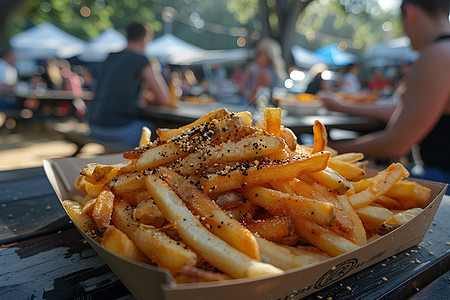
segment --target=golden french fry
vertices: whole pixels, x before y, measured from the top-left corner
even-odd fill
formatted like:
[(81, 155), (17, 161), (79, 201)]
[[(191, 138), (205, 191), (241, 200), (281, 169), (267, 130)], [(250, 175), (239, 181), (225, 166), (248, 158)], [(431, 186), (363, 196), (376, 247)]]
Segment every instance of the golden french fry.
[(336, 256), (355, 250), (359, 248), (356, 244), (351, 241), (332, 231), (328, 228), (321, 226), (312, 221), (300, 218), (296, 216), (292, 216), (292, 220), (296, 231), (302, 238), (319, 249), (328, 254), (332, 256)]
[(326, 187), (340, 195), (344, 194), (349, 190), (351, 186), (349, 182), (343, 177), (339, 173), (328, 167), (318, 172), (312, 172), (307, 175), (312, 178)]
[(431, 190), (413, 181), (407, 180), (401, 180), (396, 182), (392, 188), (385, 193), (385, 195), (393, 198), (404, 204), (408, 208), (417, 206), (423, 208), (428, 204), (428, 200), (430, 196)]
[(350, 196), (349, 199), (350, 202), (354, 208), (359, 208), (368, 205), (382, 195), (392, 188), (396, 182), (405, 177), (409, 176), (409, 172), (400, 164), (392, 164), (385, 170), (380, 172), (373, 178), (371, 183), (369, 187), (360, 192)]
[(403, 225), (415, 217), (423, 211), (423, 209), (421, 208), (415, 208), (400, 212), (395, 214), (384, 222), (385, 223), (395, 224), (399, 225)]
[(304, 267), (324, 260), (330, 257), (323, 256), (325, 257), (323, 259), (319, 259), (315, 253), (311, 255), (306, 251), (302, 254), (295, 254), (291, 251), (289, 249), (294, 247), (282, 246), (264, 239), (265, 238), (256, 237), (260, 250), (262, 261), (266, 262), (279, 268), (283, 270), (288, 270), (290, 269)]
[(287, 127), (281, 126), (280, 133), (279, 131), (279, 136), (284, 139), (287, 145), (291, 151), (295, 151), (297, 148), (298, 143), (297, 141), (297, 137), (293, 131)]
[(82, 213), (82, 211), (83, 207), (77, 202), (69, 200), (65, 200), (61, 202), (63, 206), (74, 223), (83, 231), (87, 233), (88, 233), (95, 228), (95, 224), (92, 220), (88, 215)]
[(385, 208), (368, 205), (360, 208), (356, 209), (356, 211), (360, 217), (366, 229), (372, 231), (376, 227), (377, 227), (382, 223), (391, 217), (393, 214), (391, 211)]
[(326, 149), (326, 147), (328, 142), (328, 138), (327, 133), (325, 127), (320, 121), (316, 120), (315, 120), (313, 128), (313, 133), (314, 143), (312, 151), (312, 153), (316, 153), (327, 150)]
[(348, 196), (344, 195), (336, 197), (340, 203), (342, 208), (346, 213), (351, 220), (353, 224), (353, 228), (351, 230), (353, 241), (359, 246), (363, 246), (367, 244), (367, 238), (365, 229), (361, 220), (359, 216), (350, 203), (348, 199)]
[(79, 175), (76, 180), (75, 183), (75, 188), (83, 192), (92, 198), (96, 198), (101, 191), (103, 190), (104, 186), (104, 184), (93, 184), (85, 180), (85, 176), (83, 175)]
[(331, 157), (328, 163), (328, 167), (332, 169), (338, 173), (343, 177), (349, 181), (358, 181), (364, 178), (366, 175), (364, 170), (353, 165), (349, 163), (345, 162), (339, 160)]
[(334, 207), (332, 204), (294, 195), (288, 194), (258, 186), (243, 188), (241, 192), (245, 199), (266, 209), (274, 216), (279, 216), (286, 215), (297, 216), (317, 222), (325, 226), (333, 226), (335, 219)]
[(199, 180), (201, 189), (207, 192), (221, 192), (235, 189), (247, 186), (251, 186), (263, 182), (284, 179), (289, 180), (306, 173), (316, 172), (325, 169), (329, 156), (329, 152), (319, 152), (308, 157), (275, 163), (268, 165), (249, 166), (247, 169), (245, 165), (241, 168), (235, 170), (225, 171), (220, 173), (207, 175)]
[(148, 127), (144, 126), (143, 125), (141, 135), (139, 143), (139, 147), (143, 147), (149, 145), (151, 140), (151, 131)]
[(279, 136), (281, 123), (281, 108), (265, 108), (264, 111), (264, 115), (265, 129), (267, 132), (276, 136)]
[(280, 274), (282, 271), (274, 266), (260, 262), (251, 258), (232, 247), (202, 226), (200, 222), (189, 210), (183, 202), (169, 186), (161, 178), (151, 174), (147, 176), (146, 183), (148, 189), (160, 209), (164, 215), (174, 226), (184, 241), (202, 257), (212, 265), (235, 278), (241, 278)]
[(106, 227), (109, 225), (112, 214), (113, 209), (113, 205), (115, 196), (109, 189), (106, 189), (101, 192), (96, 199), (94, 207), (92, 213), (92, 217), (97, 225), (97, 226), (102, 227)]
[(376, 204), (380, 204), (384, 207), (392, 210), (393, 209), (404, 209), (406, 208), (403, 204), (396, 200), (390, 197), (385, 195), (380, 195), (375, 201)]
[(187, 151), (183, 151), (180, 144), (173, 142), (168, 143), (160, 145), (149, 149), (144, 152), (137, 160), (134, 166), (129, 166), (128, 169), (132, 170), (133, 168), (137, 170), (141, 170), (152, 169), (157, 167), (161, 165), (172, 163), (178, 159), (185, 156), (189, 154)]
[(164, 141), (167, 141), (172, 138), (175, 137), (188, 130), (203, 123), (209, 122), (215, 119), (219, 119), (224, 117), (230, 114), (230, 112), (224, 108), (223, 108), (216, 110), (209, 113), (189, 124), (176, 129), (157, 129), (156, 132), (159, 137)]
[(317, 199), (321, 199), (321, 200), (332, 204), (335, 208), (335, 213), (336, 217), (335, 222), (335, 227), (332, 229), (344, 231), (342, 234), (351, 232), (354, 230), (354, 226), (353, 222), (349, 216), (348, 217), (347, 211), (342, 208), (341, 202), (337, 198), (335, 194), (330, 192), (328, 188), (316, 182), (309, 177), (309, 175), (302, 175), (301, 180), (306, 182), (310, 185), (316, 190), (315, 194), (319, 196), (314, 197)]
[(255, 220), (250, 221), (245, 224), (246, 228), (260, 237), (273, 242), (278, 242), (292, 234), (292, 226), (291, 221), (289, 216), (283, 216), (279, 217), (274, 217), (265, 219)]
[(182, 244), (171, 239), (165, 234), (152, 226), (142, 224), (133, 220), (131, 208), (125, 202), (121, 201), (114, 206), (114, 212), (112, 218), (114, 225), (131, 239), (138, 249), (146, 255), (159, 266), (165, 268), (172, 270), (180, 270), (186, 266), (194, 266), (197, 261), (197, 255), (189, 249), (185, 249)]
[(357, 162), (363, 159), (364, 159), (364, 154), (362, 153), (348, 152), (350, 153), (345, 153), (334, 156), (333, 158), (342, 162), (351, 163), (349, 164)]
[(246, 160), (261, 156), (268, 155), (281, 150), (286, 146), (283, 139), (272, 136), (257, 136), (255, 137), (250, 137), (236, 142), (232, 141), (215, 146), (208, 146), (177, 161), (174, 166), (174, 170), (179, 172), (184, 175), (198, 173), (202, 171), (207, 167), (215, 163), (223, 163)]
[(145, 188), (145, 183), (143, 182), (144, 176), (142, 172), (134, 172), (132, 173), (120, 175), (114, 178), (110, 181), (109, 188), (115, 193), (120, 194), (124, 194), (134, 192), (141, 190)]
[(151, 225), (158, 228), (162, 226), (165, 221), (164, 217), (154, 201), (150, 199), (147, 199), (140, 202), (136, 207), (133, 212), (133, 218), (137, 221), (147, 225)]
[(103, 235), (102, 244), (103, 247), (115, 253), (124, 257), (138, 262), (147, 263), (151, 263), (150, 259), (146, 256), (138, 249), (136, 247), (126, 234), (121, 231), (114, 226), (109, 225)]
[(89, 182), (95, 185), (105, 184), (118, 174), (120, 167), (118, 166), (113, 166), (105, 165), (94, 163), (90, 163), (84, 167), (80, 173), (82, 175), (84, 175), (84, 179)]
[(195, 186), (189, 183), (189, 181), (177, 173), (162, 166), (160, 169), (163, 179), (172, 189), (188, 206), (195, 214), (200, 216), (209, 226), (210, 231), (233, 247), (245, 254), (254, 259), (259, 260), (258, 246), (251, 232), (235, 220), (231, 218), (213, 201)]

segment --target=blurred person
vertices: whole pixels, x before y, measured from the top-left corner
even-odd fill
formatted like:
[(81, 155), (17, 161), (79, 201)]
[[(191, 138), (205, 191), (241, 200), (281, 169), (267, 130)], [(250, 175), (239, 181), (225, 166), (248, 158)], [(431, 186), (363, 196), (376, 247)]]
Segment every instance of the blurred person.
[(15, 56), (14, 51), (10, 48), (9, 47), (0, 57), (0, 85), (10, 87), (14, 87), (18, 80), (18, 76), (16, 67), (15, 66)]
[(230, 75), (230, 79), (232, 83), (236, 86), (238, 86), (242, 79), (243, 73), (242, 67), (240, 66), (235, 66), (233, 69), (231, 74)]
[(380, 158), (395, 159), (409, 154), (419, 144), (421, 157), (415, 159), (419, 167), (423, 161), (425, 168), (417, 168), (420, 172), (416, 172), (412, 169), (414, 176), (445, 182), (450, 182), (450, 141), (449, 137), (450, 127), (450, 33), (449, 12), (450, 0), (403, 0), (401, 7), (401, 19), (405, 33), (410, 38), (412, 47), (420, 52), (420, 57), (412, 66), (406, 80), (406, 89), (398, 105), (368, 106), (352, 106), (346, 105), (333, 98), (332, 94), (322, 93), (322, 100), (327, 107), (333, 110), (372, 117), (385, 121), (387, 125), (384, 130), (363, 136), (354, 140), (330, 143), (330, 146), (341, 152), (363, 152), (368, 158)]
[(281, 56), (281, 48), (278, 42), (270, 38), (263, 38), (258, 44), (256, 48), (256, 56), (253, 62), (248, 65), (244, 72), (241, 83), (238, 89), (238, 94), (244, 97), (247, 103), (255, 103), (257, 92), (260, 87), (273, 87), (282, 86), (284, 80), (287, 77), (285, 69), (285, 64)]
[(143, 55), (143, 50), (152, 33), (143, 23), (133, 22), (127, 26), (127, 46), (123, 51), (116, 53), (111, 53), (104, 62), (98, 77), (95, 99), (88, 108), (88, 118), (92, 136), (105, 141), (120, 141), (134, 147), (138, 146), (142, 128), (144, 125), (154, 131), (154, 125), (149, 121), (140, 120), (138, 114), (138, 105), (141, 85), (155, 97), (145, 97), (146, 102), (150, 102), (166, 106), (170, 104), (170, 95), (168, 87), (160, 73), (156, 73), (153, 69), (148, 58)]
[(383, 91), (390, 87), (391, 83), (385, 78), (382, 70), (377, 68), (374, 72), (373, 76), (369, 79), (368, 84), (369, 90), (370, 90), (378, 95), (383, 93)]
[(345, 93), (357, 93), (361, 91), (361, 86), (359, 78), (360, 68), (359, 64), (355, 64), (351, 63), (344, 67), (342, 76), (340, 80), (339, 90)]
[[(15, 86), (18, 81), (18, 75), (17, 70), (15, 66), (15, 55), (13, 49), (9, 48), (3, 52), (0, 56), (0, 89), (11, 91)], [(0, 108), (11, 108), (9, 109), (17, 108), (18, 106), (15, 100), (15, 97), (9, 96), (0, 96)]]
[(224, 92), (224, 89), (225, 81), (228, 75), (226, 70), (223, 65), (219, 64), (214, 64), (211, 68), (210, 74), (209, 74), (208, 78), (210, 82), (208, 89), (209, 93), (219, 98), (223, 96)]
[(312, 79), (308, 85), (306, 89), (305, 93), (316, 95), (319, 91), (331, 91), (332, 87), (329, 81), (324, 79), (322, 75), (324, 71), (328, 70), (328, 66), (324, 64), (320, 63), (312, 66), (309, 72), (311, 75)]

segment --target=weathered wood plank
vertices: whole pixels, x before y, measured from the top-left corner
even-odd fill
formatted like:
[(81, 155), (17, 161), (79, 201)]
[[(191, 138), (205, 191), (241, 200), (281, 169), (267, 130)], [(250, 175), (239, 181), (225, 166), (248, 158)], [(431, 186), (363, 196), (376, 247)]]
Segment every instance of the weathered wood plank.
[(110, 295), (114, 293), (114, 299), (129, 295), (128, 291), (88, 244), (84, 240), (82, 236), (73, 228), (62, 232), (39, 237), (7, 245), (0, 248), (0, 299), (71, 299), (79, 297), (91, 299), (90, 295), (95, 294), (97, 299), (106, 299), (111, 297), (103, 298), (102, 295)]
[(55, 194), (54, 195), (33, 198), (0, 204), (0, 245), (43, 234), (53, 232), (67, 228), (70, 220), (67, 216)]

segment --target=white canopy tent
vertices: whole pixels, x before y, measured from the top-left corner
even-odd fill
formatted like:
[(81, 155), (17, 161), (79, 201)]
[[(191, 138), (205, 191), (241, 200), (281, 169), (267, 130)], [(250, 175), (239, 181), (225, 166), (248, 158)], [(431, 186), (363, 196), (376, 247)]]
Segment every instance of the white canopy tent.
[(168, 33), (160, 37), (155, 39), (147, 44), (145, 47), (144, 52), (147, 56), (155, 57), (161, 64), (170, 63), (174, 59), (178, 59), (183, 56), (188, 55), (191, 53), (196, 52), (203, 49), (199, 47), (189, 43), (179, 38), (172, 34)]
[(370, 48), (368, 50), (364, 57), (365, 60), (372, 64), (376, 66), (383, 66), (407, 62), (414, 61), (418, 58), (419, 54), (411, 48), (409, 38), (405, 36), (385, 42), (376, 43)]
[(219, 64), (230, 64), (234, 63), (243, 62), (251, 58), (252, 54), (251, 50), (242, 48), (236, 49), (212, 50), (203, 50), (191, 51), (188, 53), (183, 53), (180, 55), (175, 56), (171, 59), (171, 63), (177, 65), (203, 65), (210, 64), (208, 65)]
[(53, 57), (56, 58), (67, 58), (75, 56), (81, 53), (85, 46), (85, 41), (75, 37), (67, 33), (51, 23), (46, 22), (40, 24), (14, 36), (11, 39), (11, 47), (15, 50), (19, 60), (28, 60), (45, 59)]
[(87, 43), (83, 51), (78, 57), (80, 60), (88, 62), (101, 62), (105, 60), (109, 53), (115, 52), (119, 52), (125, 48), (127, 44), (127, 40), (125, 36), (114, 28), (111, 28), (106, 30), (101, 33), (95, 38)]

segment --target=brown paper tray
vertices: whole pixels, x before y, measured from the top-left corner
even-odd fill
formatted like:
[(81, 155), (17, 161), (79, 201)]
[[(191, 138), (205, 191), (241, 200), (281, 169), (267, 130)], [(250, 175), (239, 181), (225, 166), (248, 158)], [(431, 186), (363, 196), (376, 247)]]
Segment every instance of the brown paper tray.
[[(299, 298), (313, 293), (384, 259), (411, 247), (419, 243), (426, 233), (447, 188), (446, 184), (422, 180), (412, 179), (431, 189), (430, 202), (423, 212), (406, 224), (377, 240), (359, 249), (307, 267), (289, 270), (280, 275), (247, 279), (238, 279), (219, 282), (187, 284), (176, 284), (170, 274), (162, 269), (132, 261), (117, 255), (107, 250), (90, 238), (77, 227), (80, 232), (99, 255), (137, 299), (216, 299), (281, 299), (293, 297)], [(121, 154), (114, 154), (90, 159), (70, 158), (50, 160), (44, 160), (44, 168), (47, 176), (60, 201), (71, 199), (73, 195), (79, 193), (74, 186), (75, 180), (83, 166), (90, 162), (112, 164), (124, 161)]]

